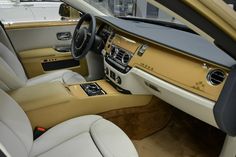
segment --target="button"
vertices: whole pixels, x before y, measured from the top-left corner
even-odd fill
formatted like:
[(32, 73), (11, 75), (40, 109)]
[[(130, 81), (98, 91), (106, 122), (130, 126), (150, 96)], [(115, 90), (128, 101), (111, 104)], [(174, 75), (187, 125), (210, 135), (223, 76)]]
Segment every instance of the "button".
[(109, 70), (106, 66), (105, 70), (105, 74), (108, 75), (109, 75)]
[(130, 71), (130, 69), (131, 69), (128, 65), (125, 70), (126, 73)]
[(147, 45), (141, 45), (143, 46), (139, 49), (138, 54), (138, 56), (141, 56), (139, 57), (143, 56), (143, 55), (148, 47)]
[(122, 82), (121, 78), (119, 77), (120, 76), (116, 77), (116, 83), (121, 84)]
[(112, 71), (110, 71), (110, 77), (114, 80), (116, 80), (116, 74)]

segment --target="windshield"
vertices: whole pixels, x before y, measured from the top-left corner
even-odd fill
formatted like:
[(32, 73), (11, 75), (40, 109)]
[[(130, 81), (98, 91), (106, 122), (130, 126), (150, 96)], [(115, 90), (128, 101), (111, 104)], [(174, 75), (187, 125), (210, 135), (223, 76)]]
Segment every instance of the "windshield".
[(150, 19), (155, 20), (168, 22), (175, 23), (180, 23), (177, 19), (171, 16), (170, 16), (155, 6), (151, 4), (145, 0), (83, 0), (105, 14), (108, 15), (110, 15), (118, 17), (137, 17)]

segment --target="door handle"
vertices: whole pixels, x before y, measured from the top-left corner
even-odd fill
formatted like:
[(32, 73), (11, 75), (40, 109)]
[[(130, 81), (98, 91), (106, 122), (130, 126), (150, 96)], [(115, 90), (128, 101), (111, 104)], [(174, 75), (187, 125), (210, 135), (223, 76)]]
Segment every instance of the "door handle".
[(70, 40), (72, 37), (71, 32), (60, 32), (58, 33), (57, 34), (57, 39), (60, 40), (65, 41), (66, 40)]

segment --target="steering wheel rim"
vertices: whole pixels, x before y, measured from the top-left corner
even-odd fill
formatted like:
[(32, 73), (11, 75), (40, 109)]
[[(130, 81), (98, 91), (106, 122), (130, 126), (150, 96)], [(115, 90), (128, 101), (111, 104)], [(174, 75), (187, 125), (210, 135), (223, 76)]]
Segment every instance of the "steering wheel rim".
[[(71, 51), (72, 55), (75, 60), (79, 60), (87, 55), (87, 54), (92, 47), (95, 39), (96, 31), (96, 20), (94, 16), (90, 14), (84, 14), (86, 15), (82, 16), (77, 25), (74, 32), (71, 45)], [(81, 28), (82, 24), (86, 21), (90, 21), (88, 30), (86, 27)]]

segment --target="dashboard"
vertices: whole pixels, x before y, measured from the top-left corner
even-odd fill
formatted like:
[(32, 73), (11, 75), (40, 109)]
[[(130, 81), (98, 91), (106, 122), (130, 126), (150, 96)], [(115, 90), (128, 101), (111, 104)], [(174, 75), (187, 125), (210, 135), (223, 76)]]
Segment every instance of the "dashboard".
[[(202, 96), (211, 100), (215, 101), (217, 100), (222, 89), (229, 70), (227, 68), (219, 66), (197, 58), (183, 55), (179, 53), (175, 53), (175, 50), (171, 49), (172, 48), (163, 47), (142, 41), (133, 37), (127, 38), (124, 33), (117, 31), (107, 24), (106, 26), (104, 26), (100, 35), (101, 35), (104, 40), (106, 40), (105, 52), (105, 62), (110, 65), (118, 71), (123, 74), (127, 73), (134, 67), (141, 69), (146, 72), (150, 74), (187, 90), (194, 93)], [(122, 83), (121, 78), (112, 71), (109, 71), (108, 67), (105, 67), (105, 74), (113, 80), (119, 87)]]
[[(115, 22), (107, 21), (107, 19), (99, 19), (103, 26), (100, 31), (102, 37), (106, 42), (103, 52), (104, 60), (104, 69), (106, 77), (111, 83), (115, 85), (120, 92), (136, 94), (152, 94), (158, 97), (172, 105), (194, 116), (195, 117), (212, 125), (218, 127), (214, 119), (213, 110), (215, 104), (219, 97), (229, 73), (230, 67), (234, 62), (229, 56), (224, 56), (224, 52), (222, 52), (218, 49), (207, 45), (197, 48), (202, 52), (204, 47), (207, 54), (203, 52), (194, 53), (197, 49), (192, 44), (186, 45), (181, 50), (180, 46), (168, 46), (168, 44), (162, 44), (151, 39), (146, 36), (142, 36), (138, 33), (132, 32), (129, 29), (125, 30)], [(194, 35), (192, 42), (196, 42), (201, 37)], [(186, 52), (185, 47), (189, 46), (194, 52)], [(209, 53), (216, 50), (223, 54), (217, 53), (209, 55)], [(165, 37), (162, 33), (162, 37), (166, 39), (170, 39), (170, 37)], [(153, 34), (153, 36), (158, 36), (158, 32)], [(220, 61), (215, 58), (222, 57)], [(136, 22), (136, 27), (141, 27)], [(127, 20), (123, 22), (127, 24)], [(185, 31), (182, 35), (186, 35)], [(195, 44), (199, 46), (199, 42)], [(173, 34), (173, 30), (170, 30)]]

